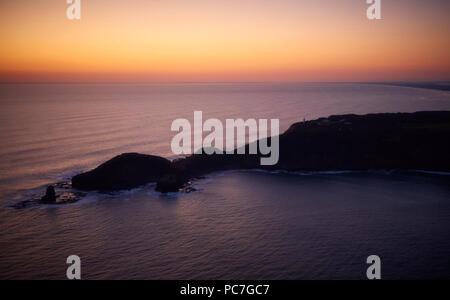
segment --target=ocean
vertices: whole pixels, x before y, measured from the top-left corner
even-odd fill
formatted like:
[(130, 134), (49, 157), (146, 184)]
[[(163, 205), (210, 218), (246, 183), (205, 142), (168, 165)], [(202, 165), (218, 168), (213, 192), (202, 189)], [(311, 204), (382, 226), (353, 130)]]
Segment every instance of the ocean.
[(204, 118), (280, 119), (281, 133), (296, 122), (337, 114), (360, 114), (386, 112), (412, 112), (426, 110), (450, 110), (450, 93), (446, 91), (393, 85), (342, 83), (214, 83), (173, 84), (0, 84), (0, 279), (64, 279), (66, 274), (66, 257), (77, 254), (82, 260), (83, 279), (366, 279), (367, 256), (377, 255), (381, 257), (383, 279), (415, 279), (450, 278), (450, 176), (388, 171), (290, 174), (261, 172), (254, 170), (216, 173), (195, 182), (196, 192), (164, 195), (154, 192), (154, 183), (131, 191), (106, 194), (91, 192), (78, 202), (61, 206), (39, 205), (18, 209), (15, 204), (43, 195), (46, 185), (69, 181), (73, 175), (86, 171), (121, 153), (137, 152), (174, 158), (170, 146), (172, 121), (179, 118), (193, 119), (194, 110), (202, 110)]

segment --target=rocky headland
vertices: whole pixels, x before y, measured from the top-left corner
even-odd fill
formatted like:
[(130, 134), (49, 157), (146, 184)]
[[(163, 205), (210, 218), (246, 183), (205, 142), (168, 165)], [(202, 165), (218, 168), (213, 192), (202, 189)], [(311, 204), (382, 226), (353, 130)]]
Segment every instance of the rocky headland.
[(238, 169), (254, 169), (294, 171), (327, 171), (352, 170), (356, 171), (380, 169), (422, 170), (442, 172), (450, 172), (450, 111), (409, 113), (356, 115), (341, 115), (293, 124), (287, 131), (280, 136), (280, 154), (278, 164), (271, 166), (260, 166), (260, 155), (241, 154), (237, 155), (209, 155), (201, 153), (171, 162), (161, 157), (134, 153), (122, 154), (90, 171), (71, 178), (73, 187), (80, 190), (114, 191), (135, 188), (151, 182), (157, 182), (156, 190), (163, 192), (176, 192), (185, 186), (191, 179), (202, 176), (211, 172)]

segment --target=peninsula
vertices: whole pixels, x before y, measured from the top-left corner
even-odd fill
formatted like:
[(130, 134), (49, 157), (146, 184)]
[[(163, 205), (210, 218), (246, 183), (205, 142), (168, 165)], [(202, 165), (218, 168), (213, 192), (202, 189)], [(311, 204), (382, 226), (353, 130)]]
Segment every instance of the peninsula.
[(260, 166), (261, 155), (244, 154), (228, 155), (198, 153), (172, 162), (164, 158), (134, 153), (121, 154), (93, 170), (73, 177), (72, 184), (74, 188), (82, 190), (114, 191), (134, 188), (152, 182), (157, 182), (156, 190), (164, 193), (178, 191), (192, 179), (212, 172), (239, 169), (253, 169), (295, 171), (327, 171), (352, 170), (357, 171), (383, 169), (420, 170), (443, 172), (450, 172), (450, 111), (433, 111), (429, 112), (385, 114), (353, 115), (339, 115), (293, 124), (286, 132), (279, 136), (280, 154), (278, 164), (271, 166)]

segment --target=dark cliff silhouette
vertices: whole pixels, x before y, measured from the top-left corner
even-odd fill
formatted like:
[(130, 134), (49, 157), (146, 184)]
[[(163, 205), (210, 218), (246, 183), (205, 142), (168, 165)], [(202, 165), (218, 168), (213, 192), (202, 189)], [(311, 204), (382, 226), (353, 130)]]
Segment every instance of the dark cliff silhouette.
[(134, 153), (126, 153), (118, 156), (110, 160), (93, 170), (73, 177), (72, 184), (76, 188), (84, 190), (98, 190), (107, 191), (131, 189), (151, 182), (158, 181), (171, 167), (171, 163), (169, 160), (159, 157)]
[(199, 154), (169, 162), (163, 158), (138, 154), (123, 154), (109, 161), (92, 171), (73, 177), (72, 182), (74, 187), (83, 190), (117, 190), (133, 188), (151, 182), (157, 182), (157, 190), (163, 192), (177, 191), (191, 179), (211, 172), (235, 169), (253, 169), (299, 171), (307, 171), (393, 169), (438, 171), (450, 171), (450, 111), (412, 113), (355, 115), (341, 115), (293, 124), (284, 134), (280, 135), (280, 160), (275, 166), (260, 166), (260, 155), (213, 155)]

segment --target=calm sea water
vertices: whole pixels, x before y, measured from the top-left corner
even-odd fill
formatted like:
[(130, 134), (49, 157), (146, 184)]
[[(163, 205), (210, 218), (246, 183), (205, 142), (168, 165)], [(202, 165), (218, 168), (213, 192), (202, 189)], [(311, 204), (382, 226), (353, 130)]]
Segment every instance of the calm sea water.
[(198, 192), (165, 196), (155, 193), (152, 184), (136, 190), (109, 195), (90, 193), (78, 203), (55, 207), (42, 205), (23, 209), (11, 208), (14, 204), (41, 194), (46, 185), (65, 180), (123, 152), (140, 152), (170, 157), (171, 123), (176, 118), (193, 119), (193, 110), (202, 110), (205, 118), (280, 118), (282, 132), (296, 121), (344, 113), (409, 112), (424, 110), (450, 110), (450, 92), (391, 86), (352, 84), (180, 84), (150, 85), (0, 85), (0, 274), (0, 278), (65, 279), (66, 257), (75, 254), (81, 256), (83, 278), (202, 279), (365, 279), (365, 258), (375, 253), (382, 258), (384, 278), (450, 278), (450, 186), (448, 176), (431, 177), (415, 174), (274, 174), (254, 172), (230, 172), (213, 175), (196, 183)]

